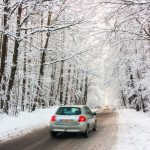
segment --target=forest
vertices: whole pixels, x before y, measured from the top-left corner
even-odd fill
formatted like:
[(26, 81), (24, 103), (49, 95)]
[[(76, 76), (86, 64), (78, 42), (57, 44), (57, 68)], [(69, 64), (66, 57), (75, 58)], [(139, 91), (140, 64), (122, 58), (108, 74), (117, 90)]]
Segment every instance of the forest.
[(118, 102), (119, 107), (132, 108), (145, 112), (150, 110), (150, 4), (149, 0), (95, 0), (4, 0), (0, 2), (0, 112), (15, 116), (21, 111), (26, 111), (31, 112), (38, 108), (46, 108), (55, 105), (78, 104), (87, 104), (88, 100), (88, 95), (91, 86), (95, 86), (96, 79), (101, 90), (109, 89), (113, 90), (113, 95), (118, 98)]

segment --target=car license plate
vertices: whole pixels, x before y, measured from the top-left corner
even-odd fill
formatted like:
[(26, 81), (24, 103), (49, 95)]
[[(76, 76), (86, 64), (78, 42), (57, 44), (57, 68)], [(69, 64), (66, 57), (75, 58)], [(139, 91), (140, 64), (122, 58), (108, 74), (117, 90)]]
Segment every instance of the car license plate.
[(73, 121), (69, 119), (62, 119), (62, 122), (69, 123)]

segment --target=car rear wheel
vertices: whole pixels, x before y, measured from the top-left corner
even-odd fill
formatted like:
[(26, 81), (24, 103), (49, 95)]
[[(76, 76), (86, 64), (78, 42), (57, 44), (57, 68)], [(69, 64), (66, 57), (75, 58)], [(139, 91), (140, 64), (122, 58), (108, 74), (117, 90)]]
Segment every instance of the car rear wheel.
[(53, 132), (51, 131), (50, 133), (52, 137), (56, 137), (57, 136), (57, 132)]
[(88, 138), (89, 136), (89, 126), (87, 126), (87, 127), (84, 133), (83, 132), (84, 137)]
[(96, 121), (94, 126), (93, 131), (96, 131), (97, 129), (97, 124)]

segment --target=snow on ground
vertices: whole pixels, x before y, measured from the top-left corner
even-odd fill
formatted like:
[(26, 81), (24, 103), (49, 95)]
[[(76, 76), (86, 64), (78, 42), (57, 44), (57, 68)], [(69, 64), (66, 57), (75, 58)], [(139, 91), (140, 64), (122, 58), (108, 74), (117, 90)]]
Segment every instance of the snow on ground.
[(39, 109), (31, 113), (26, 112), (22, 112), (16, 117), (6, 115), (2, 114), (0, 116), (0, 142), (11, 139), (18, 136), (31, 132), (34, 130), (44, 127), (49, 125), (50, 119), (51, 117), (55, 112), (57, 108), (56, 106), (48, 109)]
[(128, 110), (119, 110), (119, 124), (118, 137), (118, 141), (116, 146), (116, 150), (150, 150), (150, 114), (147, 113), (137, 112), (135, 110), (131, 110), (127, 109)]

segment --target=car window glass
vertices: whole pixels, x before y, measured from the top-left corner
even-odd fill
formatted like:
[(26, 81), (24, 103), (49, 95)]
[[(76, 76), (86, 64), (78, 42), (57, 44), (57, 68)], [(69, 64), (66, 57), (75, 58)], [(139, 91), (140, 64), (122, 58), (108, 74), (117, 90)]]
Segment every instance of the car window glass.
[(91, 115), (93, 113), (91, 111), (88, 107), (84, 107), (85, 112), (87, 115)]
[(57, 110), (56, 114), (61, 115), (80, 115), (81, 113), (81, 112), (80, 108), (74, 107), (61, 107)]

